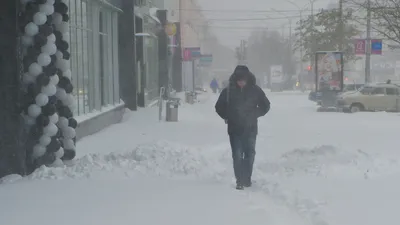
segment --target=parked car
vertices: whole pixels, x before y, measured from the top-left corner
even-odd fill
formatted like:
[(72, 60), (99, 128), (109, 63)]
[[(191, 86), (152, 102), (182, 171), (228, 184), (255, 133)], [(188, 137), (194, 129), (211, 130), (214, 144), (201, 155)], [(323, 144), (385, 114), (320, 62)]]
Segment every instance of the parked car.
[[(338, 93), (340, 94), (346, 92), (354, 92), (358, 90), (364, 86), (364, 84), (359, 84), (353, 83), (351, 84), (344, 84), (343, 92)], [(315, 91), (311, 91), (309, 94), (308, 99), (311, 101), (317, 102), (318, 100), (318, 93)]]
[(386, 83), (381, 83), (379, 84), (372, 84), (366, 85), (360, 89), (356, 91), (350, 91), (339, 94), (337, 98), (337, 108), (342, 111), (348, 111), (352, 113), (363, 111), (398, 111), (398, 105), (400, 101), (400, 85), (396, 84)]

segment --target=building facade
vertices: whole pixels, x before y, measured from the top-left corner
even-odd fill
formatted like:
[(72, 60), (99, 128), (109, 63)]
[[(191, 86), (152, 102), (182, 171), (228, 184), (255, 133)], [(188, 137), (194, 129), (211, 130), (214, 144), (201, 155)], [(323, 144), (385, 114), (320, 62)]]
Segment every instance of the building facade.
[(74, 88), (73, 94), (76, 100), (76, 106), (74, 114), (79, 124), (77, 131), (79, 138), (96, 132), (107, 126), (108, 126), (121, 120), (125, 105), (121, 98), (120, 81), (119, 30), (119, 20), (123, 11), (119, 1), (113, 0), (106, 1), (84, 0), (68, 0), (70, 20), (69, 19), (70, 31), (69, 43), (70, 45), (71, 57), (70, 61), (72, 74), (72, 81)]
[(103, 2), (88, 0), (69, 0), (70, 18), (70, 39), (72, 79), (74, 87), (74, 95), (76, 96), (77, 106), (74, 113), (78, 118), (81, 116), (87, 118), (89, 114), (101, 112), (121, 104), (119, 85), (119, 77), (118, 34), (118, 15), (122, 10), (110, 4)]
[[(2, 47), (1, 58), (7, 58), (9, 61), (1, 60), (0, 69), (2, 79), (0, 83), (1, 103), (0, 113), (1, 117), (0, 140), (0, 177), (15, 173), (23, 175), (29, 174), (37, 166), (43, 165), (50, 166), (61, 160), (69, 160), (75, 157), (76, 143), (81, 137), (92, 134), (108, 126), (121, 120), (126, 107), (136, 110), (136, 96), (131, 93), (136, 92), (135, 73), (134, 35), (133, 1), (107, 0), (102, 1), (92, 0), (65, 0), (54, 2), (54, 12), (40, 7), (41, 12), (54, 18), (41, 25), (44, 27), (55, 26), (57, 30), (47, 29), (27, 29), (40, 25), (29, 16), (36, 7), (29, 7), (19, 1), (7, 0), (0, 3), (2, 19), (0, 25), (1, 43), (8, 43)], [(29, 46), (39, 47), (41, 37), (46, 37), (48, 48), (40, 47), (42, 54), (48, 54), (51, 60), (49, 65), (27, 50)], [(37, 141), (44, 135), (55, 137), (65, 154), (56, 154), (47, 147), (48, 143)], [(52, 118), (48, 125), (38, 124), (37, 116)], [(67, 123), (62, 126), (57, 120), (64, 117)], [(44, 78), (45, 74), (53, 80), (46, 84)], [(31, 101), (41, 94), (41, 102)], [(38, 111), (28, 111), (33, 105)], [(43, 78), (35, 80), (35, 73)], [(31, 67), (36, 63), (38, 67)], [(40, 4), (33, 2), (27, 4)], [(55, 144), (51, 148), (57, 148)]]

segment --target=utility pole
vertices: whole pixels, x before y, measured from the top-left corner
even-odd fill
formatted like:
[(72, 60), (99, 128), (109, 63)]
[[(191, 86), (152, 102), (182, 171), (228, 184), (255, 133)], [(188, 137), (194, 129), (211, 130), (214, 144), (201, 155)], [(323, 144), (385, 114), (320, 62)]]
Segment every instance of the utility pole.
[[(304, 68), (303, 63), (303, 33), (301, 28), (300, 33), (300, 39), (301, 43), (300, 48), (300, 68), (301, 66), (300, 72), (303, 71)], [(302, 10), (300, 10), (300, 27), (302, 27), (302, 22), (303, 24), (302, 17)]]
[(247, 52), (247, 44), (245, 40), (241, 40), (240, 45), (240, 46), (236, 48), (236, 56), (238, 61), (238, 65), (244, 65), (246, 64)]
[(371, 52), (371, 4), (370, 0), (367, 0), (367, 15), (366, 40), (366, 48), (365, 67), (365, 82), (366, 84), (370, 82), (370, 70)]
[(179, 16), (178, 20), (179, 18), (180, 36), (180, 43), (181, 47), (180, 51), (183, 52), (183, 49), (185, 45), (184, 44), (184, 25), (185, 27), (183, 16), (183, 9), (182, 11), (183, 4), (182, 0), (178, 0), (179, 2), (178, 1), (179, 7)]
[(292, 52), (292, 19), (289, 19), (289, 40), (290, 48), (290, 52)]
[(311, 8), (311, 30), (312, 28), (311, 36), (312, 40), (311, 41), (311, 53), (312, 55), (310, 61), (311, 61), (310, 63), (311, 67), (314, 63), (316, 61), (314, 60), (315, 52), (315, 44), (314, 27), (314, 1), (316, 0), (310, 0)]
[(343, 12), (343, 0), (339, 0), (339, 32), (340, 38), (339, 36), (340, 43), (339, 41), (338, 51), (343, 51), (344, 49), (344, 29)]

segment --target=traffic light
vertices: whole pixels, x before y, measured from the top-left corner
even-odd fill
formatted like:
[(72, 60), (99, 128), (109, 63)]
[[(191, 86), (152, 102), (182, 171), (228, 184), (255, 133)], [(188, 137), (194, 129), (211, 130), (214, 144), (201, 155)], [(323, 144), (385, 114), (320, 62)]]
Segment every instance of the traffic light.
[(308, 71), (311, 71), (312, 67), (309, 65), (307, 68)]

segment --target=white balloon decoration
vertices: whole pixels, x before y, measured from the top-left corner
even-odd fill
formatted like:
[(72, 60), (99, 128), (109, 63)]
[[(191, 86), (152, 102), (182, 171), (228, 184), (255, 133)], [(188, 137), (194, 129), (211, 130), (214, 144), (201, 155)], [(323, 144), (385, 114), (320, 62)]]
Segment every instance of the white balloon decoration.
[(56, 54), (57, 50), (57, 48), (55, 44), (51, 41), (47, 41), (49, 42), (41, 48), (42, 52), (43, 52), (49, 55), (53, 55)]
[(48, 86), (43, 86), (42, 88), (42, 92), (48, 96), (52, 96), (56, 94), (57, 90), (57, 87), (53, 84), (49, 83), (51, 84), (46, 85)]
[(62, 38), (63, 40), (69, 42), (70, 41), (70, 37), (69, 33), (65, 33)]
[(28, 115), (31, 117), (35, 118), (41, 114), (41, 107), (35, 104), (31, 104), (28, 108)]
[(59, 76), (57, 75), (53, 75), (55, 76), (51, 76), (50, 79), (50, 83), (54, 85), (57, 85), (59, 82)]
[[(70, 107), (75, 106), (76, 102), (70, 90), (70, 83), (59, 82), (62, 75), (70, 82), (72, 77), (70, 67), (69, 58), (65, 58), (63, 53), (67, 49), (59, 49), (58, 44), (62, 41), (69, 42), (69, 28), (68, 15), (62, 15), (65, 6), (59, 7), (54, 7), (58, 4), (64, 4), (69, 5), (69, 0), (63, 0), (59, 1), (53, 0), (41, 1), (42, 5), (32, 0), (20, 0), (24, 7), (29, 1), (40, 6), (25, 8), (21, 12), (29, 15), (30, 21), (22, 26), (25, 32), (21, 37), (21, 42), (24, 48), (22, 50), (24, 57), (32, 57), (31, 53), (27, 51), (29, 46), (41, 50), (36, 59), (28, 58), (26, 62), (37, 61), (25, 66), (25, 72), (23, 76), (23, 82), (26, 86), (27, 93), (37, 95), (28, 97), (34, 99), (35, 104), (28, 105), (23, 116), (27, 126), (36, 126), (33, 135), (37, 144), (32, 148), (32, 160), (34, 161), (43, 156), (42, 160), (36, 161), (49, 166), (63, 166), (62, 160), (68, 160), (75, 157), (75, 139), (76, 133), (75, 128), (77, 124), (76, 120), (70, 118), (71, 112), (65, 106)], [(51, 16), (53, 27), (61, 33), (60, 40), (57, 40), (57, 36), (53, 33), (49, 34), (46, 32), (51, 30), (50, 25), (47, 20), (49, 15)], [(41, 43), (43, 38), (36, 39), (36, 35), (40, 33), (47, 35), (47, 43)], [(43, 157), (46, 154), (53, 154), (57, 158), (52, 162), (44, 162), (52, 157)], [(58, 146), (52, 141), (60, 141), (63, 147), (59, 149), (50, 149)], [(56, 99), (61, 100), (63, 105), (59, 108), (55, 108)], [(48, 73), (56, 73), (55, 68), (48, 68), (53, 66), (62, 71), (62, 74), (51, 74)], [(69, 52), (64, 53), (69, 56)], [(59, 133), (60, 128), (63, 132)]]
[(37, 76), (43, 72), (43, 68), (37, 63), (32, 63), (29, 67), (29, 73), (34, 76)]
[(54, 12), (54, 6), (52, 5), (47, 4), (43, 4), (42, 6), (41, 4), (39, 8), (41, 12), (46, 13), (44, 14), (48, 16), (53, 14)]
[(68, 69), (69, 71), (70, 65), (69, 60), (61, 59), (57, 61), (57, 67), (63, 72), (67, 71)]
[(33, 149), (32, 158), (35, 159), (36, 159), (42, 156), (46, 153), (46, 147), (43, 146), (39, 144), (38, 144), (34, 146)]
[(39, 28), (35, 23), (32, 22), (28, 23), (25, 27), (25, 34), (29, 36), (36, 36), (34, 35), (38, 34), (39, 30)]
[(59, 128), (64, 129), (68, 127), (68, 123), (69, 123), (67, 118), (63, 117), (60, 117), (58, 122), (57, 124)]
[(66, 98), (67, 98), (67, 94), (65, 90), (61, 88), (57, 88), (56, 97), (62, 101)]
[(54, 5), (55, 1), (56, 0), (47, 0), (46, 4), (50, 5)]
[(62, 100), (63, 104), (69, 107), (73, 105), (75, 101), (75, 97), (73, 95), (69, 94), (68, 94), (66, 98)]
[(43, 133), (48, 136), (52, 137), (56, 135), (58, 131), (58, 130), (57, 126), (53, 123), (49, 123), (46, 127), (43, 128)]
[(63, 155), (64, 153), (62, 150), (62, 154), (61, 154), (57, 152), (55, 155), (57, 157), (55, 161), (49, 166), (51, 167), (62, 167), (64, 166), (64, 162), (60, 159)]
[(52, 19), (53, 24), (57, 25), (56, 26), (62, 23), (63, 22), (62, 19), (62, 15), (59, 13), (55, 12), (52, 16), (53, 21)]
[(48, 96), (42, 93), (41, 93), (37, 95), (35, 99), (36, 105), (40, 106), (41, 107), (46, 106), (49, 101), (49, 100)]
[(50, 122), (54, 124), (57, 124), (59, 119), (59, 117), (57, 113), (54, 114), (50, 116), (49, 117)]
[(45, 67), (43, 66), (47, 66), (51, 63), (51, 59), (50, 56), (46, 53), (42, 53), (40, 54), (39, 55), (37, 61), (39, 65)]
[(33, 22), (37, 25), (39, 26), (45, 24), (47, 20), (47, 16), (43, 13), (41, 12), (37, 12), (33, 17)]
[(73, 149), (74, 147), (74, 141), (71, 139), (65, 139), (64, 138), (63, 143), (64, 148), (69, 149)]
[(45, 147), (46, 146), (50, 144), (51, 142), (51, 137), (46, 135), (42, 135), (39, 140), (40, 145)]
[(70, 81), (72, 78), (72, 73), (70, 69), (67, 70), (63, 72), (63, 76), (69, 79)]
[(70, 139), (75, 138), (76, 134), (75, 129), (71, 127), (67, 127), (63, 129), (63, 133), (65, 138), (68, 139)]
[(69, 32), (69, 24), (67, 22), (63, 22), (57, 25), (57, 29), (63, 34)]
[(57, 51), (55, 55), (56, 55), (58, 61), (59, 60), (63, 59), (63, 53), (61, 51)]
[(59, 159), (63, 157), (64, 153), (64, 149), (61, 147), (56, 153), (55, 151), (55, 155), (57, 159)]
[(56, 36), (53, 34), (52, 34), (48, 36), (47, 39), (49, 42), (54, 43), (56, 42)]

